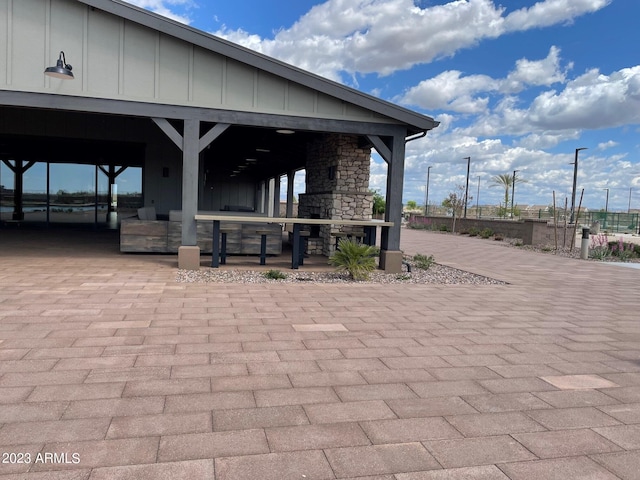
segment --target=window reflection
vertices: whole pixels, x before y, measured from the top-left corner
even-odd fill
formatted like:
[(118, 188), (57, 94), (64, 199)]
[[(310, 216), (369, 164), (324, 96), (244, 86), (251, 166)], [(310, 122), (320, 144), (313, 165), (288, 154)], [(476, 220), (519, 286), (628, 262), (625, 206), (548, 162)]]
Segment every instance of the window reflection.
[(24, 222), (45, 223), (96, 224), (107, 224), (114, 227), (121, 218), (134, 215), (137, 209), (143, 205), (142, 192), (142, 167), (101, 166), (78, 164), (36, 162), (23, 172), (22, 179), (22, 202), (16, 200), (15, 190), (16, 186), (15, 161), (0, 161), (0, 220), (5, 221), (10, 220), (16, 216), (16, 210), (21, 210)]

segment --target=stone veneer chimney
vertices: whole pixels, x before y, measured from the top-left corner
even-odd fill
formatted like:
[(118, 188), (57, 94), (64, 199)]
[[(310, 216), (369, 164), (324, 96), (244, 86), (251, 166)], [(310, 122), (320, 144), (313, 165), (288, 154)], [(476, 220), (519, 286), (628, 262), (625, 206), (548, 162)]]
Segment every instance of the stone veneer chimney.
[[(370, 162), (371, 149), (358, 147), (358, 135), (334, 134), (325, 134), (322, 139), (316, 141), (309, 145), (307, 151), (306, 176), (306, 192), (300, 195), (298, 216), (304, 218), (372, 219), (373, 195), (369, 192)], [(321, 226), (317, 238), (309, 238), (309, 253), (329, 256), (335, 250), (335, 239), (330, 233), (341, 231), (350, 233), (355, 230), (349, 227)]]

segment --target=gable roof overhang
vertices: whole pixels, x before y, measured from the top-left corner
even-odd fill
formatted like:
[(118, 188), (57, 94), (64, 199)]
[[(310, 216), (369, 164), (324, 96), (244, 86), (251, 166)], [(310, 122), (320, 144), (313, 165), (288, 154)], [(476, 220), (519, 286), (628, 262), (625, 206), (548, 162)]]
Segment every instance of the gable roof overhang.
[(75, 0), (81, 3), (125, 19), (243, 63), (341, 100), (369, 110), (381, 116), (390, 118), (406, 127), (409, 136), (426, 132), (438, 126), (438, 122), (429, 117), (378, 98), (296, 67), (181, 23), (119, 0)]
[[(147, 121), (151, 118), (168, 119), (178, 131), (182, 131), (182, 120), (195, 119), (201, 122), (201, 134), (217, 124), (233, 125), (215, 141), (215, 149), (203, 151), (205, 160), (213, 154), (224, 158), (224, 162), (215, 161), (217, 170), (230, 173), (251, 157), (258, 158), (258, 163), (252, 166), (251, 171), (256, 178), (268, 178), (305, 168), (307, 143), (325, 133), (336, 133), (358, 135), (365, 147), (368, 135), (385, 138), (406, 134), (406, 127), (402, 125), (372, 122), (365, 122), (236, 111), (204, 107), (184, 106), (76, 96), (68, 95), (12, 91), (0, 92), (1, 102), (6, 107), (0, 115), (0, 125), (9, 123), (19, 125), (26, 117), (18, 113), (23, 111), (38, 124), (49, 121), (59, 125), (98, 124), (103, 125), (107, 118), (143, 119)], [(56, 136), (65, 137), (69, 134), (68, 142), (73, 140), (75, 130), (68, 130), (63, 134), (54, 127), (51, 134), (48, 130), (41, 133), (42, 141), (32, 136), (32, 142), (48, 143), (47, 137)], [(277, 129), (294, 130), (296, 135), (279, 135)], [(50, 112), (50, 116), (30, 116), (37, 112)], [(27, 150), (20, 154), (25, 159), (34, 157)], [(55, 157), (40, 155), (41, 160), (55, 161)], [(263, 147), (268, 147), (270, 153), (259, 153)], [(43, 147), (39, 152), (51, 152), (50, 148)], [(124, 163), (131, 166), (136, 162), (131, 160)], [(106, 138), (112, 138), (106, 129)], [(78, 115), (81, 117), (69, 117), (64, 115)]]

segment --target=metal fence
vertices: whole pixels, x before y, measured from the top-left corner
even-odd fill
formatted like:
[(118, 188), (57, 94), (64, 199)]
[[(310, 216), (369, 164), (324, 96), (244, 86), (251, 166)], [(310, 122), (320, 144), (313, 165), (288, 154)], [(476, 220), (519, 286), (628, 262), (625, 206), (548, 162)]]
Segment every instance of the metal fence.
[(640, 214), (636, 213), (597, 212), (588, 212), (585, 216), (584, 223), (589, 224), (599, 223), (600, 229), (610, 231), (624, 233), (633, 233), (638, 232), (639, 220)]
[[(629, 213), (596, 211), (586, 212), (582, 209), (576, 219), (579, 224), (592, 226), (597, 222), (600, 230), (621, 233), (640, 233), (640, 213)], [(536, 219), (546, 219), (553, 222), (554, 217), (552, 208), (539, 209), (516, 206), (514, 210), (515, 216), (511, 218), (511, 212), (497, 206), (468, 207), (467, 218), (503, 219), (507, 220)], [(447, 208), (437, 205), (429, 205), (429, 216), (447, 216), (452, 213)], [(570, 211), (558, 208), (556, 218), (558, 225), (570, 220)], [(422, 210), (414, 212), (420, 214)]]

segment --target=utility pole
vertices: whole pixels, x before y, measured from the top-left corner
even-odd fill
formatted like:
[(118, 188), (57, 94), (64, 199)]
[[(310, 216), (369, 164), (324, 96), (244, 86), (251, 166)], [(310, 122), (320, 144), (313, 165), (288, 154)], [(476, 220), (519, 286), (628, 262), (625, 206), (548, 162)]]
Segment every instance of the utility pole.
[(467, 161), (467, 166), (466, 185), (464, 203), (464, 218), (467, 218), (467, 212), (468, 194), (469, 184), (470, 162), (470, 157), (464, 157)]
[(425, 204), (425, 216), (428, 216), (428, 210), (429, 190), (429, 184), (430, 170), (433, 166), (428, 166), (427, 175), (426, 191)]
[(606, 194), (605, 211), (604, 228), (607, 228), (608, 207), (609, 195), (609, 188), (605, 188), (602, 190), (606, 190)]
[(480, 218), (479, 204), (480, 186), (480, 176), (478, 176), (477, 194), (476, 213), (476, 217), (479, 218)]
[(512, 187), (511, 206), (511, 218), (514, 219), (514, 196), (515, 192), (516, 174), (519, 171), (514, 169), (513, 173), (512, 182)]
[(570, 224), (574, 224), (575, 206), (575, 202), (577, 182), (578, 164), (578, 155), (579, 151), (587, 149), (586, 147), (575, 148), (575, 159), (573, 163), (574, 167), (572, 198), (571, 205)]

